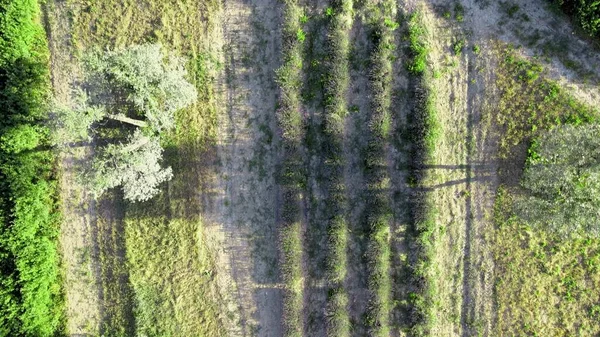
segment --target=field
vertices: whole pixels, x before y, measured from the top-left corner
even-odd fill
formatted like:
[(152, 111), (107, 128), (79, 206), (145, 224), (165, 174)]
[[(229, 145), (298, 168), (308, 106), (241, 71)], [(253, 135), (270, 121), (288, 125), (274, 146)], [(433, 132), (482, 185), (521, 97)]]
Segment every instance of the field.
[[(527, 216), (527, 201), (535, 200), (558, 216), (574, 209), (590, 215), (600, 204), (600, 175), (596, 148), (584, 152), (557, 174), (549, 163), (566, 156), (569, 145), (549, 158), (543, 156), (548, 134), (598, 125), (600, 113), (600, 6), (579, 1), (391, 0), (66, 0), (26, 1), (0, 0), (0, 101), (7, 108), (0, 133), (0, 336), (295, 336), (594, 336), (600, 334), (600, 245), (598, 220), (563, 217), (565, 224), (553, 225)], [(144, 201), (129, 201), (126, 182), (99, 195), (92, 182), (101, 157), (125, 141), (134, 124), (148, 141), (128, 144), (120, 154), (135, 153), (155, 138), (163, 152), (160, 166), (172, 168), (172, 179), (159, 183), (157, 194)], [(171, 75), (140, 84), (123, 75), (156, 60), (120, 61), (105, 69), (105, 80), (91, 73), (103, 56), (149, 44), (159, 44), (165, 62), (181, 58), (182, 68), (165, 66), (168, 71), (184, 73), (196, 101), (174, 110), (174, 128), (154, 128), (157, 109), (169, 109)], [(57, 145), (55, 140), (67, 130), (79, 130), (88, 118), (90, 137)], [(64, 106), (80, 114), (72, 125), (60, 124)], [(142, 179), (151, 166), (146, 156), (127, 167), (144, 167), (133, 176)], [(546, 169), (553, 174), (545, 185), (527, 178)], [(596, 143), (576, 135), (575, 150)], [(572, 173), (573, 181), (555, 181), (563, 172)], [(139, 92), (160, 98), (146, 101), (134, 96)], [(81, 107), (81, 92), (87, 93), (90, 106)], [(91, 120), (103, 108), (108, 118)], [(561, 188), (538, 192), (552, 182)], [(122, 81), (130, 86), (104, 88)], [(113, 157), (109, 167), (122, 165)]]

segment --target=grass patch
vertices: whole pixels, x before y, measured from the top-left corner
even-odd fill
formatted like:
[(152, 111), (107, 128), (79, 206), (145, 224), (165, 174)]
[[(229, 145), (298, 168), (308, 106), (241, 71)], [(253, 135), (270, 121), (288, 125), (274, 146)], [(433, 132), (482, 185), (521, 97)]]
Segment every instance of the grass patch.
[(496, 265), (495, 295), (498, 306), (498, 323), (495, 329), (494, 335), (565, 336), (592, 336), (600, 333), (598, 310), (598, 299), (600, 295), (600, 240), (588, 238), (580, 239), (568, 239), (531, 226), (521, 221), (513, 215), (513, 195), (508, 188), (500, 188), (496, 198), (495, 213), (497, 228), (492, 246)]
[(206, 235), (201, 218), (175, 219), (153, 215), (146, 218), (141, 214), (130, 213), (125, 225), (126, 229), (127, 260), (132, 288), (135, 293), (135, 314), (137, 334), (148, 336), (223, 336), (227, 334), (220, 316), (221, 308), (214, 299), (220, 298), (214, 285), (217, 269), (214, 258), (214, 253), (207, 242), (211, 239)]
[(534, 61), (530, 61), (519, 57), (511, 46), (497, 47), (500, 52), (500, 61), (496, 84), (501, 93), (497, 116), (497, 122), (503, 129), (500, 141), (500, 153), (505, 159), (509, 156), (512, 149), (519, 145), (525, 145), (541, 132), (563, 123), (574, 124), (588, 123), (596, 120), (599, 113), (598, 109), (578, 102), (575, 98), (563, 89), (554, 81), (544, 78), (545, 71), (541, 64)]
[[(497, 228), (494, 236), (493, 249), (496, 267), (495, 298), (498, 308), (498, 322), (495, 335), (528, 335), (539, 336), (562, 335), (597, 335), (600, 331), (597, 314), (600, 252), (600, 240), (590, 238), (569, 238), (527, 223), (514, 215), (514, 206), (520, 189), (512, 185), (501, 187), (497, 194), (494, 213)], [(579, 102), (555, 82), (544, 78), (545, 70), (540, 64), (519, 58), (513, 48), (499, 47), (501, 58), (497, 75), (497, 87), (502, 91), (498, 114), (498, 123), (502, 126), (501, 153), (507, 161), (526, 157), (529, 144), (544, 132), (562, 124), (580, 124), (597, 122), (598, 109)], [(517, 165), (521, 175), (525, 160)], [(536, 156), (535, 149), (530, 149), (529, 156)]]
[[(198, 216), (201, 210), (195, 197), (201, 189), (200, 177), (208, 174), (206, 158), (211, 158), (210, 148), (216, 143), (217, 119), (217, 100), (214, 85), (218, 71), (222, 68), (211, 34), (219, 23), (213, 20), (220, 6), (217, 1), (180, 0), (173, 2), (154, 0), (135, 1), (131, 0), (92, 2), (80, 0), (66, 0), (72, 27), (71, 42), (79, 57), (94, 49), (110, 49), (148, 42), (160, 43), (168, 50), (187, 59), (187, 71), (198, 92), (198, 99), (195, 106), (176, 112), (176, 129), (163, 137), (162, 141), (165, 148), (165, 163), (173, 167), (174, 177), (167, 190), (154, 200), (138, 205), (128, 205), (123, 214), (126, 225), (121, 232), (127, 263), (124, 268), (116, 264), (115, 252), (107, 251), (104, 269), (108, 272), (119, 273), (131, 287), (131, 295), (122, 301), (113, 303), (115, 311), (125, 312), (128, 306), (132, 306), (136, 332), (150, 336), (226, 336), (226, 323), (236, 314), (225, 310), (228, 298), (216, 289), (218, 273), (214, 260), (216, 253), (210, 246), (209, 235)], [(132, 322), (116, 317), (106, 317), (112, 335), (130, 335)], [(119, 291), (120, 283), (107, 283), (107, 291)]]
[(63, 330), (63, 302), (57, 240), (59, 228), (56, 182), (54, 171), (55, 158), (49, 148), (48, 131), (44, 124), (47, 117), (48, 101), (50, 92), (49, 55), (45, 33), (40, 20), (40, 10), (38, 2), (33, 0), (22, 1), (2, 0), (0, 4), (0, 96), (3, 117), (0, 124), (0, 336), (53, 336)]

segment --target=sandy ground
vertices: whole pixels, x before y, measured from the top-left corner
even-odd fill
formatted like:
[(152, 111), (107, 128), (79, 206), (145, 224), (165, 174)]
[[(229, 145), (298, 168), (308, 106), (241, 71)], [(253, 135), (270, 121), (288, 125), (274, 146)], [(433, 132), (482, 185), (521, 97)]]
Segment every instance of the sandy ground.
[(205, 210), (207, 222), (223, 234), (222, 250), (229, 263), (223, 266), (237, 288), (234, 300), (239, 304), (241, 328), (239, 334), (245, 336), (282, 336), (282, 289), (278, 267), (278, 236), (276, 220), (279, 202), (274, 178), (277, 160), (276, 141), (273, 135), (277, 91), (273, 75), (279, 64), (280, 3), (273, 0), (228, 0), (223, 2), (222, 39), (222, 58), (225, 66), (219, 84), (221, 104), (219, 114), (219, 132), (217, 150), (217, 180), (215, 184), (216, 194), (206, 200)]

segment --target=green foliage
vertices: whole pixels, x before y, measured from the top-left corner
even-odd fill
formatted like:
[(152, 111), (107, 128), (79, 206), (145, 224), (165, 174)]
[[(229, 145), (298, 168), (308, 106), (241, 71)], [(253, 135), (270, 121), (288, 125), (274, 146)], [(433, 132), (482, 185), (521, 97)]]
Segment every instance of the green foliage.
[(74, 103), (69, 107), (56, 103), (50, 117), (51, 117), (50, 123), (53, 129), (51, 142), (55, 145), (62, 146), (70, 142), (81, 141), (90, 141), (92, 137), (90, 129), (94, 123), (103, 119), (107, 114), (105, 108), (101, 106), (93, 106), (89, 104), (89, 100), (86, 93), (81, 89), (74, 92)]
[(530, 154), (522, 185), (528, 193), (516, 205), (516, 212), (528, 223), (545, 228), (562, 236), (592, 235), (596, 237), (600, 235), (600, 226), (598, 222), (598, 210), (600, 206), (600, 136), (600, 126), (595, 124), (579, 126), (565, 125), (556, 128), (541, 136), (536, 142)]
[(555, 4), (562, 7), (566, 12), (574, 17), (579, 25), (585, 32), (591, 36), (600, 37), (600, 0), (554, 0)]
[(22, 124), (8, 129), (0, 138), (0, 142), (1, 150), (5, 151), (6, 153), (17, 154), (23, 151), (32, 150), (38, 146), (43, 135), (39, 127), (28, 124)]
[(464, 48), (466, 42), (464, 39), (460, 39), (455, 41), (452, 47), (453, 50), (455, 55), (460, 55), (462, 52)]
[(54, 159), (47, 147), (47, 131), (43, 125), (49, 88), (48, 55), (44, 32), (39, 20), (38, 2), (31, 0), (20, 1), (0, 0), (0, 105), (3, 109), (0, 127), (0, 336), (52, 336), (62, 329), (62, 301), (60, 285), (59, 258), (57, 251), (58, 225), (55, 200), (56, 190), (55, 181), (52, 174)]
[(409, 17), (408, 30), (408, 34), (410, 53), (410, 59), (408, 62), (407, 69), (413, 74), (422, 74), (426, 67), (427, 62), (428, 48), (425, 39), (426, 32), (425, 28), (420, 21), (420, 13), (414, 13)]

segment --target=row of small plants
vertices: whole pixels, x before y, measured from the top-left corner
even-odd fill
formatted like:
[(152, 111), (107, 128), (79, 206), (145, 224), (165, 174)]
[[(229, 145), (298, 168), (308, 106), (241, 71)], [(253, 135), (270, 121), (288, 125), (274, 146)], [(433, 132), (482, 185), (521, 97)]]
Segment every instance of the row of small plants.
[(411, 333), (415, 336), (425, 336), (429, 334), (432, 320), (432, 311), (435, 291), (430, 273), (434, 254), (434, 234), (436, 226), (435, 221), (436, 209), (430, 193), (423, 188), (427, 177), (426, 171), (422, 169), (423, 165), (431, 160), (440, 131), (435, 104), (435, 92), (431, 83), (433, 76), (427, 64), (428, 50), (426, 29), (421, 20), (421, 13), (415, 12), (408, 17), (409, 58), (407, 68), (415, 83), (414, 88), (415, 103), (413, 111), (409, 117), (408, 140), (412, 145), (410, 152), (410, 157), (412, 161), (409, 166), (408, 184), (413, 188), (411, 199), (411, 253), (410, 262), (412, 266), (411, 282), (413, 291), (409, 295), (410, 315), (409, 319)]
[(285, 335), (291, 337), (303, 337), (304, 325), (303, 313), (304, 303), (303, 236), (301, 207), (301, 197), (306, 185), (306, 177), (303, 152), (304, 132), (304, 121), (301, 111), (301, 101), (303, 46), (305, 35), (303, 30), (304, 12), (297, 0), (286, 0), (285, 5), (283, 35), (283, 65), (277, 70), (277, 80), (280, 90), (279, 106), (277, 112), (277, 119), (282, 138), (283, 156), (282, 170), (280, 179), (283, 193), (283, 205), (281, 239), (280, 245), (282, 254), (282, 275), (286, 288), (284, 299), (284, 311)]
[(49, 54), (44, 30), (40, 20), (40, 11), (38, 2), (34, 0), (0, 0), (0, 104), (2, 108), (2, 117), (0, 124), (0, 336), (53, 336), (63, 329), (63, 302), (61, 290), (58, 246), (59, 219), (56, 178), (54, 170), (55, 159), (49, 145), (48, 130), (45, 126), (50, 92), (49, 69)]
[(344, 286), (347, 274), (347, 242), (348, 224), (346, 218), (346, 192), (343, 186), (344, 161), (343, 154), (344, 130), (344, 123), (348, 108), (346, 102), (346, 95), (349, 84), (349, 75), (348, 54), (350, 50), (349, 32), (352, 24), (353, 0), (334, 0), (326, 11), (327, 23), (327, 43), (325, 63), (323, 133), (321, 151), (324, 161), (325, 174), (322, 181), (326, 188), (328, 193), (326, 208), (331, 215), (327, 223), (328, 239), (327, 264), (326, 271), (328, 286), (327, 322), (326, 327), (328, 336), (344, 337), (350, 335), (350, 323), (348, 311), (348, 295)]
[(369, 235), (367, 250), (368, 280), (368, 287), (370, 294), (369, 306), (367, 312), (366, 325), (371, 336), (390, 336), (390, 317), (393, 305), (392, 294), (390, 225), (393, 219), (388, 190), (386, 183), (389, 179), (386, 158), (386, 147), (391, 127), (391, 121), (390, 110), (392, 102), (391, 92), (392, 72), (392, 55), (395, 48), (393, 31), (399, 26), (392, 18), (390, 2), (385, 2), (371, 9), (373, 20), (370, 26), (372, 51), (370, 56), (369, 89), (372, 98), (367, 119), (369, 132), (365, 156), (366, 206), (366, 225)]

